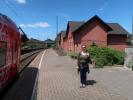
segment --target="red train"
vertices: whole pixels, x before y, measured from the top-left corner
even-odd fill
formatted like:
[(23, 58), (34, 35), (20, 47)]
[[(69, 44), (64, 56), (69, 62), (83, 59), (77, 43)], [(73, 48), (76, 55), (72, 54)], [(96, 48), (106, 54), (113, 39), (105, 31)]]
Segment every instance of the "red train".
[(0, 91), (10, 82), (11, 82), (14, 77), (18, 74), (18, 70), (20, 58), (20, 50), (21, 42), (21, 38), (19, 30), (14, 22), (8, 17), (2, 14), (0, 14)]

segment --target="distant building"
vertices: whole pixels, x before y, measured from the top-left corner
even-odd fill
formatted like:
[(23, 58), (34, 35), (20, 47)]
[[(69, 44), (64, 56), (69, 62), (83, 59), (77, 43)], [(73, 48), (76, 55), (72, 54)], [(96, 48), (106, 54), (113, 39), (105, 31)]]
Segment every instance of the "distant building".
[(24, 46), (22, 46), (22, 49), (34, 49), (45, 48), (45, 43), (46, 42), (42, 41), (36, 39), (30, 38), (29, 40), (25, 42)]
[(74, 21), (70, 21), (68, 22), (66, 32), (62, 32), (60, 36), (60, 47), (61, 47), (66, 51), (80, 51), (81, 49), (81, 45), (87, 45), (88, 47), (93, 43), (97, 44), (97, 46), (102, 46), (114, 48), (121, 51), (125, 51), (124, 50), (127, 46), (127, 37), (129, 34), (122, 26), (117, 23), (106, 23), (97, 16), (94, 16), (89, 20), (85, 22), (84, 21), (78, 22)]
[(131, 33), (129, 36), (128, 34), (127, 41), (127, 45), (131, 46), (132, 37)]
[(52, 39), (48, 39), (44, 41), (47, 48), (48, 47), (53, 47), (55, 45), (55, 41), (51, 40)]
[(66, 31), (61, 31), (58, 35), (58, 43), (61, 48), (65, 48), (65, 45), (64, 38), (66, 34)]

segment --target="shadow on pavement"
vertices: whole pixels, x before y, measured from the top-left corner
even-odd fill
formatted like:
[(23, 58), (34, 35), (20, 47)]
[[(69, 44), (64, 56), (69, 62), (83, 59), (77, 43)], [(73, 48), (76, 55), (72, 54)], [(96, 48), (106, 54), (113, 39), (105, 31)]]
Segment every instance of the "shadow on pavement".
[(95, 80), (87, 80), (86, 83), (87, 87), (89, 85), (93, 85), (97, 83)]
[(35, 82), (38, 72), (38, 68), (35, 68), (31, 66), (29, 67), (28, 67), (20, 74), (18, 79), (12, 84), (8, 90), (8, 91), (4, 96), (2, 99), (3, 100), (30, 100), (31, 98), (32, 93), (34, 88)]

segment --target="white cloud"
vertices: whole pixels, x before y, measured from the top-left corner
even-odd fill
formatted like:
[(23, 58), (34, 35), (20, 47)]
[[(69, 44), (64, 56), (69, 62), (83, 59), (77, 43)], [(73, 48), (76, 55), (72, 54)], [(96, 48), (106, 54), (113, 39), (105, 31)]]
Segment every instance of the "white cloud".
[(15, 0), (19, 3), (22, 4), (26, 4), (26, 0)]
[(97, 10), (102, 11), (108, 6), (108, 2), (106, 0), (103, 5)]
[(41, 23), (36, 23), (35, 26), (42, 27), (49, 27), (49, 24), (45, 22), (39, 22)]
[(63, 19), (68, 20), (66, 21), (71, 20), (70, 16), (67, 14), (63, 13), (59, 13), (56, 15), (60, 15), (57, 17), (61, 17)]
[(38, 27), (45, 28), (51, 26), (46, 22), (36, 22), (38, 23), (30, 24), (21, 24), (18, 26), (25, 28), (37, 28)]

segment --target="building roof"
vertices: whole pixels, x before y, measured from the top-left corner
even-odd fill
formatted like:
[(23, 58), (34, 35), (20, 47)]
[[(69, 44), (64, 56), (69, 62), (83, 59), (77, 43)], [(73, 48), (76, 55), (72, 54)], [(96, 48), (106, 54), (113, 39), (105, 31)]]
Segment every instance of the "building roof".
[(107, 23), (113, 30), (108, 32), (108, 34), (109, 34), (120, 35), (118, 34), (123, 35), (129, 35), (129, 34), (122, 26), (117, 23)]
[(83, 21), (68, 21), (68, 23), (66, 33), (64, 37), (65, 38), (67, 36), (68, 32), (68, 27), (70, 31), (73, 32), (83, 25), (85, 22)]
[(96, 20), (99, 20), (103, 25), (106, 29), (107, 31), (111, 31), (112, 29), (110, 26), (101, 19), (96, 15), (97, 16), (93, 16), (92, 18), (85, 22), (79, 27), (73, 32), (75, 32), (79, 30), (85, 26), (92, 23)]
[(52, 43), (53, 45), (54, 41), (50, 39), (48, 39), (44, 41), (46, 42), (44, 43)]
[(61, 36), (62, 34), (63, 38), (66, 37), (66, 31), (64, 30), (60, 32), (59, 32), (56, 38), (56, 41), (60, 41), (61, 40)]
[(31, 38), (26, 42), (30, 43), (28, 42), (33, 43), (39, 43), (44, 42), (33, 38)]
[(83, 25), (85, 22), (86, 21), (70, 21), (68, 22), (71, 32), (73, 32)]
[(66, 31), (61, 31), (61, 36), (62, 34), (63, 38), (66, 36)]
[(96, 15), (97, 16), (92, 17), (92, 18), (85, 22), (86, 21), (70, 21), (68, 22), (66, 34), (63, 36), (66, 37), (68, 32), (67, 32), (69, 27), (70, 31), (74, 33), (78, 31), (83, 28), (85, 28), (83, 27), (89, 24), (93, 23), (93, 21), (98, 20), (102, 23), (103, 26), (107, 29), (108, 33), (108, 34), (121, 35), (128, 35), (129, 34), (122, 26), (117, 23), (107, 23), (105, 22)]

